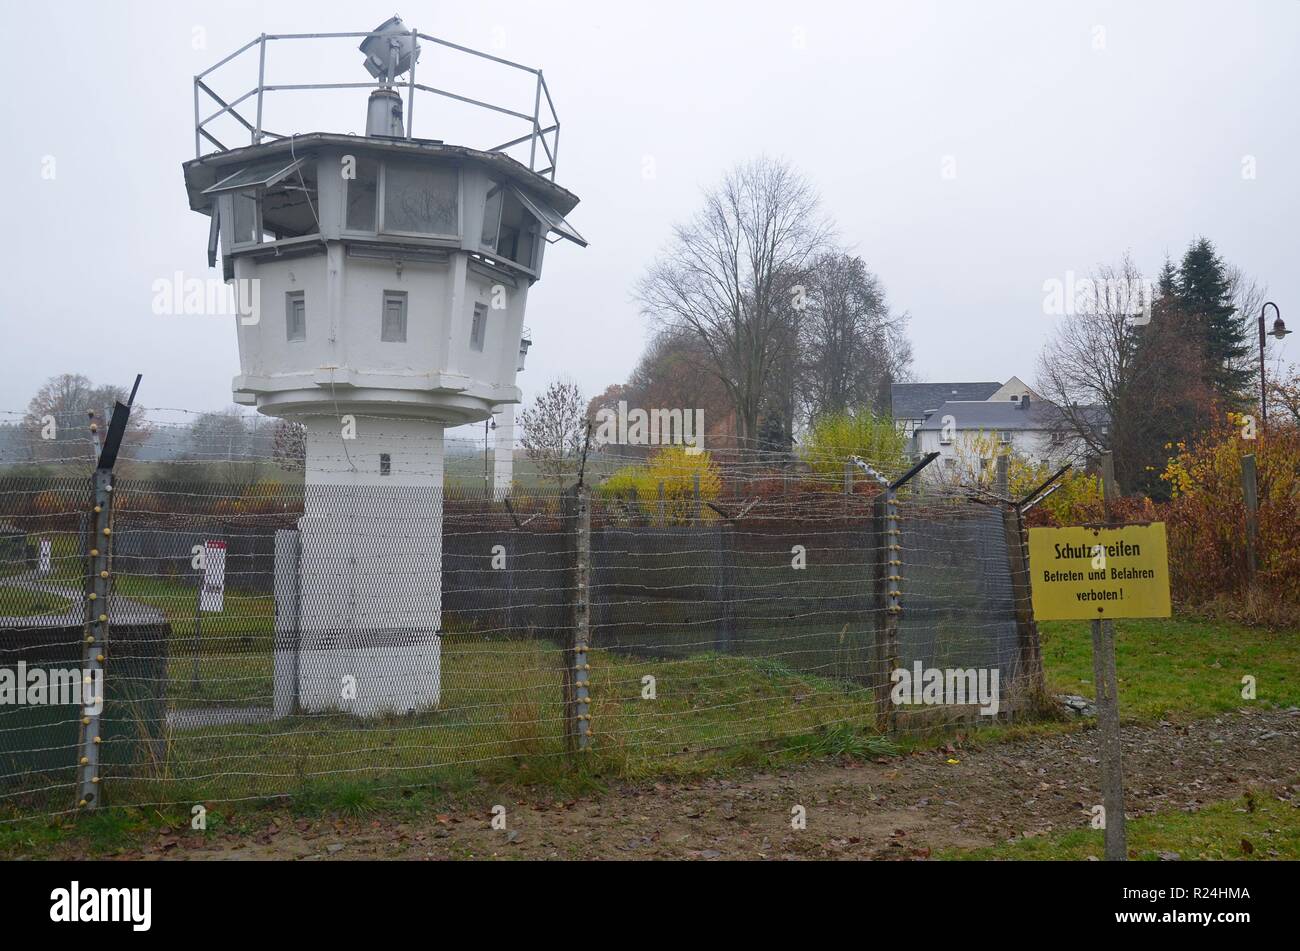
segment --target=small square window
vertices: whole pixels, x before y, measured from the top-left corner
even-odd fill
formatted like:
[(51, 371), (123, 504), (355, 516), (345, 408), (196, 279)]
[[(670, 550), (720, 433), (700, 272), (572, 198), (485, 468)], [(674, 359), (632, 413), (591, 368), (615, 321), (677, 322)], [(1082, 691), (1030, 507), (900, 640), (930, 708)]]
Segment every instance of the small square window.
[(405, 342), (407, 338), (407, 292), (384, 291), (383, 300), (382, 322), (381, 329), (381, 342)]
[(477, 301), (474, 305), (473, 321), (471, 329), (470, 344), (471, 350), (480, 352), (484, 351), (486, 328), (487, 306)]
[(306, 339), (305, 299), (305, 293), (300, 291), (286, 292), (286, 340), (291, 341), (302, 341)]

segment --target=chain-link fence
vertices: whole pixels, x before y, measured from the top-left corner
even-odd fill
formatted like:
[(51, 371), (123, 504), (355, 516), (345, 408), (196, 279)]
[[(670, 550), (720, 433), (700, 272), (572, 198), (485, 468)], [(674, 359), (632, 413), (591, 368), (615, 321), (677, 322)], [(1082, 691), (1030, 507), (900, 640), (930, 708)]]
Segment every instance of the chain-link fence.
[[(467, 775), (536, 775), (582, 755), (600, 768), (631, 773), (724, 749), (844, 748), (896, 725), (902, 713), (989, 707), (976, 676), (964, 697), (943, 692), (944, 669), (992, 675), (996, 712), (1006, 714), (1033, 685), (1037, 640), (1018, 572), (1019, 527), (1012, 511), (947, 495), (904, 492), (891, 510), (877, 486), (729, 486), (709, 500), (696, 495), (638, 504), (596, 490), (538, 491), (501, 498), (450, 490), (117, 480), (107, 501), (110, 535), (98, 536), (93, 488), (87, 480), (0, 479), (0, 820), (78, 809), (88, 771), (104, 803), (126, 805), (206, 802), (301, 795), (334, 783), (391, 787), (452, 782)], [(89, 600), (99, 545), (107, 547), (108, 606)], [(83, 676), (86, 651), (104, 658), (102, 684)], [(921, 680), (938, 668), (938, 700), (923, 693)]]

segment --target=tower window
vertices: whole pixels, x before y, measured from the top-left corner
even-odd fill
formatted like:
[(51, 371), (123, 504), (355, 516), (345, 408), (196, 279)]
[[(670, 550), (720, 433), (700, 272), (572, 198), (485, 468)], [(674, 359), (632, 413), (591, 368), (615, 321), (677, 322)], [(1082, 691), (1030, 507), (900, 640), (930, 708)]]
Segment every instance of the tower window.
[(422, 234), (453, 235), (459, 234), (459, 177), (456, 169), (411, 162), (389, 161), (384, 165), (383, 202), (383, 227), (384, 231)]
[(407, 292), (385, 291), (383, 297), (383, 304), (381, 334), (381, 342), (405, 342), (407, 338)]
[(355, 167), (355, 178), (347, 180), (347, 195), (346, 228), (351, 231), (375, 232), (378, 188), (378, 163), (373, 159), (357, 156)]
[(233, 214), (233, 225), (232, 244), (256, 243), (261, 233), (258, 202), (252, 194), (237, 192), (231, 195)]
[(381, 476), (387, 476), (391, 475), (391, 456), (387, 453), (382, 453), (379, 457), (379, 471)]
[(286, 292), (286, 340), (291, 341), (302, 341), (306, 340), (305, 294), (301, 291)]
[(471, 329), (470, 344), (471, 350), (480, 352), (484, 350), (486, 328), (487, 306), (477, 301), (474, 305), (473, 320)]
[(528, 268), (535, 267), (535, 250), (538, 243), (540, 233), (538, 221), (521, 203), (514, 192), (505, 194), (501, 210), (499, 229), (497, 240), (497, 254)]

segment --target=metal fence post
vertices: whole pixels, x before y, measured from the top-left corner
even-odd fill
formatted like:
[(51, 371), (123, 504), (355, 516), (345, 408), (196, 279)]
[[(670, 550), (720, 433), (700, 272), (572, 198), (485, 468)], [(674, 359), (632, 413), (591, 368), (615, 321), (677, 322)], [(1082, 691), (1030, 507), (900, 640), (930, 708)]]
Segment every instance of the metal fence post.
[(730, 521), (724, 521), (719, 524), (716, 536), (716, 558), (715, 597), (721, 613), (716, 631), (714, 649), (718, 654), (730, 654), (735, 631), (735, 606), (733, 598), (734, 572), (734, 527)]
[(590, 499), (587, 486), (578, 485), (571, 492), (568, 509), (572, 521), (571, 534), (574, 542), (573, 613), (566, 656), (564, 683), (566, 749), (570, 752), (589, 750), (591, 738), (590, 689), (590, 582), (591, 548)]

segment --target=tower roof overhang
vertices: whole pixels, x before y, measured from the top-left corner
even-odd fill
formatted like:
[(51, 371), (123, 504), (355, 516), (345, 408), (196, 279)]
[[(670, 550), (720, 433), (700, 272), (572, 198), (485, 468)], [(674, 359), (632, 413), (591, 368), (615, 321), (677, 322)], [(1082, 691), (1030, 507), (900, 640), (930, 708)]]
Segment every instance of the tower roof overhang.
[(328, 133), (309, 133), (210, 154), (184, 163), (183, 168), (190, 208), (210, 215), (215, 196), (204, 192), (250, 162), (283, 156), (287, 161), (324, 148), (339, 148), (352, 152), (479, 163), (514, 184), (537, 194), (561, 215), (566, 215), (580, 202), (576, 195), (502, 152), (480, 150), (434, 140), (389, 138)]

